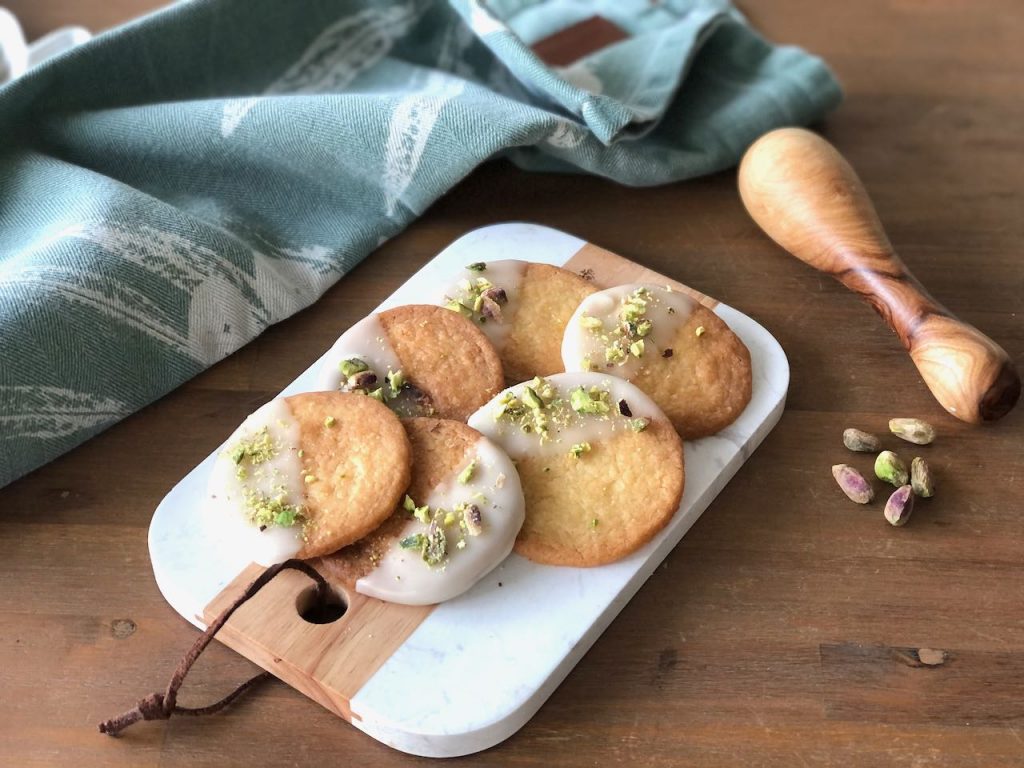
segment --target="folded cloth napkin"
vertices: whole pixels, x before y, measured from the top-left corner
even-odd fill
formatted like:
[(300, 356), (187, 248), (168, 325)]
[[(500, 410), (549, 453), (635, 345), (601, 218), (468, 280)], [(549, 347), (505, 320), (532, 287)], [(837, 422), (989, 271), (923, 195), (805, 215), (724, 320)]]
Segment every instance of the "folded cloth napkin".
[(38, 67), (0, 89), (0, 390), (0, 486), (55, 457), (167, 392), (313, 301), (372, 250), (397, 233), (481, 162), (499, 156), (534, 170), (589, 172), (632, 185), (654, 185), (729, 168), (758, 135), (779, 125), (811, 123), (839, 103), (840, 89), (822, 61), (796, 48), (772, 46), (756, 34), (725, 1), (696, 0), (193, 0), (112, 31)]

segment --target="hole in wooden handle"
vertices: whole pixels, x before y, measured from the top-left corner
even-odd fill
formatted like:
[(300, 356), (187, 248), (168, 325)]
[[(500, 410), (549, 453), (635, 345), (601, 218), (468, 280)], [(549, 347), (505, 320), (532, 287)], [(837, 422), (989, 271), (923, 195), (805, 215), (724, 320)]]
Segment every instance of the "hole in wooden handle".
[(327, 624), (332, 623), (344, 616), (348, 608), (348, 601), (346, 596), (333, 589), (329, 590), (325, 596), (320, 596), (317, 586), (313, 585), (302, 590), (296, 598), (296, 609), (298, 614), (304, 621), (314, 624)]

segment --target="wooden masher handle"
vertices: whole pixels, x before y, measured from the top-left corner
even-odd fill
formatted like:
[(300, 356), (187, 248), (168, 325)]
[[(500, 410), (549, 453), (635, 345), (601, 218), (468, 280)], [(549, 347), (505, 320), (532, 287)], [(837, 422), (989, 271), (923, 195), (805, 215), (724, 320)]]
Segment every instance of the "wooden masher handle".
[(931, 392), (947, 411), (968, 423), (997, 420), (1011, 410), (1020, 396), (1020, 377), (1005, 350), (977, 329), (957, 318), (926, 291), (897, 256), (857, 175), (837, 150), (824, 139), (804, 129), (782, 128), (764, 135), (747, 150), (739, 169), (739, 190), (746, 208), (758, 225), (778, 244), (804, 262), (831, 275), (869, 302), (900, 338)]

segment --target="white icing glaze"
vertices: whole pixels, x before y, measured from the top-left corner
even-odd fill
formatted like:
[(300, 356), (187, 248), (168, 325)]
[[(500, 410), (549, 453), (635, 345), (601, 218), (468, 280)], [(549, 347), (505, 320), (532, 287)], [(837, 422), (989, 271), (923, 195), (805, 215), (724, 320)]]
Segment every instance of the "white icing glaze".
[[(526, 433), (517, 424), (506, 419), (496, 420), (495, 414), (505, 393), (509, 392), (520, 398), (530, 382), (523, 382), (505, 390), (469, 417), (469, 425), (493, 440), (506, 451), (514, 461), (532, 455), (551, 455), (567, 452), (576, 444), (602, 442), (618, 431), (630, 429), (630, 419), (644, 418), (667, 422), (667, 418), (653, 400), (634, 385), (621, 378), (603, 373), (588, 372), (554, 374), (545, 378), (561, 398), (568, 402), (571, 391), (581, 386), (588, 391), (592, 386), (608, 391), (611, 410), (606, 416), (574, 413), (566, 402), (565, 409), (571, 415), (565, 425), (551, 419), (548, 428), (549, 438), (543, 441), (536, 432)], [(618, 404), (622, 399), (627, 403), (631, 416), (627, 417), (619, 413)]]
[(390, 602), (414, 605), (436, 604), (451, 599), (467, 590), (508, 556), (524, 520), (525, 508), (519, 477), (510, 458), (487, 438), (481, 437), (470, 454), (476, 462), (472, 477), (467, 484), (457, 482), (462, 466), (431, 492), (426, 500), (415, 499), (418, 504), (427, 504), (433, 509), (440, 507), (450, 511), (461, 502), (475, 503), (481, 510), (483, 532), (476, 536), (465, 535), (465, 548), (458, 549), (455, 545), (459, 537), (457, 525), (449, 528), (448, 562), (443, 566), (431, 567), (426, 564), (418, 551), (401, 549), (398, 542), (417, 533), (426, 534), (427, 525), (412, 517), (373, 571), (357, 581), (356, 590), (363, 594)]
[(485, 263), (485, 269), (477, 271), (464, 268), (454, 275), (452, 280), (444, 285), (435, 298), (434, 303), (444, 306), (450, 299), (457, 299), (465, 295), (464, 280), (474, 284), (477, 278), (486, 278), (494, 287), (504, 289), (508, 302), (501, 307), (501, 321), (488, 318), (485, 322), (480, 322), (480, 313), (474, 313), (473, 318), (474, 324), (482, 330), (496, 348), (500, 351), (508, 336), (518, 308), (519, 287), (528, 265), (527, 261), (513, 260), (498, 260)]
[(352, 358), (357, 358), (365, 362), (378, 377), (378, 386), (382, 385), (388, 372), (401, 370), (401, 361), (391, 345), (377, 314), (372, 314), (355, 324), (338, 339), (322, 360), (318, 380), (318, 387), (325, 391), (335, 391), (341, 388), (343, 377), (339, 367), (342, 361)]
[[(659, 357), (666, 348), (671, 348), (679, 328), (689, 317), (697, 306), (697, 302), (686, 294), (663, 287), (645, 284), (627, 284), (600, 291), (585, 298), (567, 323), (562, 344), (562, 360), (566, 371), (587, 371), (585, 360), (589, 359), (597, 369), (628, 379), (633, 377), (647, 359)], [(652, 294), (646, 308), (645, 318), (651, 322), (651, 330), (644, 338), (643, 356), (638, 358), (630, 354), (620, 363), (606, 363), (605, 350), (609, 342), (607, 333), (620, 325), (619, 313), (629, 296), (638, 288), (645, 288)], [(587, 329), (582, 322), (583, 317), (596, 318), (602, 322), (604, 330)]]
[[(250, 415), (225, 443), (218, 455), (211, 472), (204, 510), (206, 520), (226, 548), (231, 548), (261, 565), (268, 566), (292, 557), (302, 548), (302, 525), (288, 527), (270, 526), (262, 531), (247, 520), (245, 510), (245, 492), (249, 490), (272, 497), (281, 497), (286, 504), (300, 506), (304, 503), (305, 495), (301, 461), (297, 454), (300, 447), (300, 428), (285, 400), (280, 398), (269, 402)], [(245, 461), (246, 472), (244, 480), (237, 475), (239, 466), (228, 456), (233, 445), (257, 435), (265, 426), (276, 454), (257, 466)]]

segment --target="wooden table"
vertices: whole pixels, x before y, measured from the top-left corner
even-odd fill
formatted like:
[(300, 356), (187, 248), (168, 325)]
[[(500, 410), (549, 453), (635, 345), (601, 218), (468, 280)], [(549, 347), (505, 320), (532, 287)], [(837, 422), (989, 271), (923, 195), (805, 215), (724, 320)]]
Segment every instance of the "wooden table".
[[(0, 763), (7, 765), (408, 765), (424, 763), (384, 748), (280, 683), (270, 683), (223, 716), (138, 725), (118, 741), (97, 735), (94, 724), (161, 686), (196, 632), (163, 602), (150, 573), (145, 531), (157, 501), (247, 414), (303, 370), (346, 327), (371, 309), (429, 257), (466, 230), (499, 220), (531, 220), (564, 229), (670, 274), (749, 313), (779, 338), (793, 365), (789, 404), (780, 424), (533, 720), (505, 744), (462, 762), (471, 765), (654, 765), (1021, 766), (1024, 757), (1024, 406), (996, 426), (972, 429), (949, 418), (931, 399), (902, 350), (873, 314), (836, 284), (783, 254), (758, 232), (739, 204), (733, 173), (659, 189), (631, 190), (592, 178), (530, 175), (496, 162), (481, 169), (340, 283), (319, 302), (164, 399), (54, 463), (0, 491), (0, 575)], [(744, 4), (752, 21), (772, 39), (803, 45), (830, 61), (846, 88), (847, 102), (820, 128), (857, 166), (905, 260), (941, 300), (1002, 343), (1019, 364), (1024, 358), (1024, 220), (1020, 195), (1024, 185), (1024, 15), (1017, 0), (825, 3), (775, 0)], [(828, 466), (849, 459), (839, 435), (849, 425), (880, 432), (894, 415), (919, 415), (937, 424), (941, 439), (924, 451), (938, 471), (938, 492), (903, 530), (886, 525), (879, 505), (857, 508), (839, 496)], [(186, 682), (183, 704), (213, 701), (255, 670), (245, 660), (216, 645)], [(13, 5), (36, 33), (61, 20), (91, 21), (79, 4), (24, 0)], [(153, 2), (85, 3), (101, 25)], [(949, 655), (940, 666), (918, 666), (912, 649), (940, 649)]]

